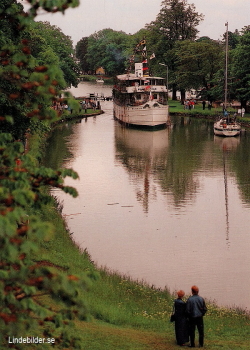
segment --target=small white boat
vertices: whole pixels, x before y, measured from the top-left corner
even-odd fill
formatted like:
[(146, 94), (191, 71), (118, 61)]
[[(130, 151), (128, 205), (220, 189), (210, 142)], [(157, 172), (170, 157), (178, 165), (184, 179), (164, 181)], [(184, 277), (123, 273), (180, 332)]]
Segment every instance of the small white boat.
[(104, 80), (101, 78), (99, 78), (95, 81), (98, 83), (104, 83)]
[(226, 109), (228, 104), (227, 103), (228, 85), (227, 80), (228, 80), (227, 76), (228, 72), (228, 23), (226, 23), (226, 28), (227, 26), (226, 33), (226, 57), (225, 78), (225, 96), (224, 108), (225, 108), (223, 112), (224, 116), (218, 121), (214, 123), (214, 133), (215, 135), (228, 137), (233, 136), (237, 136), (240, 134), (241, 130), (241, 126), (240, 124), (236, 122), (236, 118), (231, 118), (228, 113)]
[(227, 117), (223, 117), (218, 121), (214, 123), (214, 134), (218, 136), (224, 136), (228, 137), (233, 136), (237, 136), (240, 134), (241, 130), (241, 126), (239, 123), (238, 124), (234, 118)]

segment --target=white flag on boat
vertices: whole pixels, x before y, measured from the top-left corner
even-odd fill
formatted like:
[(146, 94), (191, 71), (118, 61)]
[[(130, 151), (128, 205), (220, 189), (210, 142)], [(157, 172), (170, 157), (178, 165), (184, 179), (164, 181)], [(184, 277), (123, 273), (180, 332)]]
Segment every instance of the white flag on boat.
[(155, 58), (155, 54), (154, 53), (150, 56), (150, 60), (151, 59)]

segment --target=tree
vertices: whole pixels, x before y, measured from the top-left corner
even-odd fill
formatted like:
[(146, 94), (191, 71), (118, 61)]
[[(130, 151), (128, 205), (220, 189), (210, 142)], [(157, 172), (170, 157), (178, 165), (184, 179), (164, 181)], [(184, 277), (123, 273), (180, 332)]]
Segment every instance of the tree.
[(199, 30), (196, 28), (204, 16), (195, 11), (195, 7), (193, 4), (189, 4), (186, 0), (183, 1), (179, 0), (164, 0), (162, 3), (162, 7), (155, 21), (152, 22), (146, 27), (151, 31), (150, 42), (149, 44), (153, 49), (157, 58), (168, 66), (171, 77), (172, 77), (170, 82), (173, 88), (173, 99), (176, 99), (177, 82), (175, 81), (176, 59), (174, 49), (176, 43), (180, 41), (189, 40), (195, 40)]
[[(31, 52), (37, 59), (44, 50), (45, 45), (47, 49), (51, 49), (57, 55), (59, 62), (59, 66), (63, 73), (64, 78), (67, 85), (68, 86), (72, 85), (77, 88), (78, 80), (79, 68), (74, 59), (73, 53), (74, 55), (73, 43), (70, 37), (64, 34), (58, 26), (52, 25), (48, 22), (33, 22), (32, 27), (32, 31), (29, 31), (30, 38), (29, 38), (40, 52), (38, 53), (38, 57), (35, 55), (35, 51)], [(38, 48), (38, 44), (42, 40), (37, 41), (38, 35), (44, 40), (39, 50)]]
[(86, 57), (88, 50), (88, 37), (83, 37), (78, 43), (77, 41), (76, 50), (76, 58), (80, 60), (80, 67), (83, 72), (87, 73), (90, 70), (89, 65), (87, 62), (87, 57)]
[[(236, 31), (235, 29), (235, 32), (228, 31), (228, 44), (230, 49), (235, 49), (238, 43), (239, 43), (240, 38), (240, 34), (237, 29)], [(224, 41), (225, 43), (226, 35), (226, 34), (223, 35)]]
[[(25, 142), (25, 132), (33, 120), (37, 122), (39, 131), (43, 120), (47, 123), (58, 119), (57, 113), (49, 107), (55, 101), (59, 101), (60, 83), (56, 79), (60, 76), (58, 68), (54, 64), (48, 65), (42, 64), (42, 56), (37, 61), (32, 54), (28, 40), (22, 38), (23, 33), (32, 27), (33, 19), (39, 7), (39, 3), (33, 1), (28, 14), (24, 13), (22, 6), (14, 0), (3, 0), (0, 4), (0, 25), (2, 30), (0, 34), (0, 140), (0, 295), (0, 325), (3, 348), (25, 349), (27, 344), (18, 343), (12, 344), (8, 342), (9, 337), (23, 337), (31, 335), (50, 338), (55, 334), (57, 348), (68, 348), (79, 349), (83, 347), (76, 339), (69, 337), (65, 328), (70, 320), (76, 317), (84, 320), (88, 315), (83, 301), (79, 297), (79, 289), (86, 289), (87, 278), (81, 281), (77, 276), (70, 275), (53, 267), (34, 261), (34, 252), (39, 252), (39, 243), (48, 239), (53, 231), (53, 226), (49, 223), (44, 222), (34, 213), (50, 200), (47, 187), (52, 185), (76, 197), (76, 192), (73, 188), (63, 185), (63, 179), (67, 176), (77, 177), (76, 173), (69, 169), (55, 170), (40, 166), (29, 151), (25, 152), (23, 143), (18, 140), (21, 136)], [(45, 10), (54, 12), (63, 11), (69, 6), (75, 6), (78, 1), (66, 0), (51, 2), (51, 7), (44, 2)], [(57, 307), (53, 310), (38, 302), (39, 295), (46, 295), (56, 303)], [(41, 348), (46, 349), (50, 348), (51, 344), (43, 344)]]
[(250, 101), (250, 87), (249, 89), (250, 83), (250, 30), (245, 30), (242, 35), (239, 43), (233, 52), (233, 61), (232, 74), (234, 78), (234, 82), (233, 87), (234, 87), (237, 98), (245, 109), (247, 101)]
[(111, 29), (105, 29), (91, 35), (88, 39), (87, 53), (86, 56), (87, 62), (91, 70), (95, 71), (97, 68), (102, 66), (109, 75), (113, 75), (123, 73), (125, 68), (126, 56), (126, 51), (128, 47), (128, 35), (121, 31), (115, 31)]
[(214, 85), (215, 74), (223, 67), (224, 61), (224, 53), (222, 44), (217, 41), (215, 41), (208, 38), (203, 40), (193, 41), (188, 40), (180, 42), (176, 45), (177, 68), (176, 75), (176, 82), (181, 89), (189, 89), (193, 88), (198, 89), (202, 89), (203, 97), (209, 100), (211, 99), (209, 95), (210, 90)]
[(162, 3), (162, 8), (155, 21), (151, 23), (163, 36), (168, 43), (169, 49), (173, 48), (175, 42), (190, 39), (195, 39), (198, 33), (198, 29), (196, 28), (199, 24), (199, 22), (203, 19), (203, 15), (196, 12), (194, 4), (190, 4), (185, 0), (164, 0)]

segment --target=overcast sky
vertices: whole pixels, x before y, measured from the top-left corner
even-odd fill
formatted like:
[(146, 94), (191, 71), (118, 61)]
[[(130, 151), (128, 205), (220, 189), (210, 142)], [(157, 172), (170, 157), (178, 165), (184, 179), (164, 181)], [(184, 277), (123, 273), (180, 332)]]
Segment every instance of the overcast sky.
[[(83, 37), (88, 36), (96, 31), (108, 28), (133, 34), (155, 19), (161, 8), (162, 0), (80, 0), (80, 6), (76, 8), (67, 10), (64, 15), (60, 14), (42, 14), (37, 17), (37, 20), (48, 21), (52, 24), (60, 27), (64, 34), (70, 36), (75, 44)], [(198, 36), (208, 36), (213, 39), (220, 39), (225, 31), (225, 24), (228, 20), (229, 26), (229, 30), (233, 32), (236, 28), (240, 30), (245, 26), (250, 24), (250, 0), (191, 0), (187, 2), (194, 4), (197, 12), (202, 13), (205, 17), (198, 28), (200, 32)], [(24, 4), (26, 0), (19, 0)]]

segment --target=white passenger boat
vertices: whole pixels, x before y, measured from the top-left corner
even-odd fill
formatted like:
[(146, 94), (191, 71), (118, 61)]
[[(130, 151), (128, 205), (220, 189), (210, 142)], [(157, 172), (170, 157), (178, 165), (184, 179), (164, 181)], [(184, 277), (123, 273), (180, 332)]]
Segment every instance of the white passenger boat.
[[(166, 87), (164, 78), (152, 76), (148, 75), (147, 59), (143, 57), (142, 63), (134, 63), (135, 71), (134, 73), (129, 72), (126, 74), (116, 76), (116, 81), (113, 90), (114, 117), (122, 123), (128, 126), (151, 128), (151, 129), (167, 127), (169, 120), (168, 92)], [(143, 53), (146, 51), (143, 48)]]

